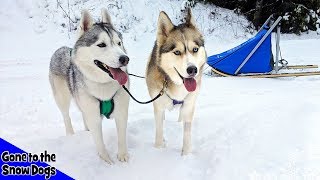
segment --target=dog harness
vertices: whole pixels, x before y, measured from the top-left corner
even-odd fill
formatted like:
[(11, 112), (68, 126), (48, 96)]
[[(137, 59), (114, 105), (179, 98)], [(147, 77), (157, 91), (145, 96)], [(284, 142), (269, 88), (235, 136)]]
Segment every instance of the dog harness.
[(184, 101), (180, 101), (173, 99), (172, 98), (173, 104), (173, 105), (182, 104), (184, 103)]
[(114, 102), (113, 97), (111, 100), (105, 101), (100, 101), (100, 114), (105, 116), (105, 117), (109, 119), (112, 112), (113, 112), (114, 108)]
[(165, 94), (172, 100), (173, 106), (183, 104), (184, 102), (185, 101), (181, 101), (171, 98), (166, 92)]

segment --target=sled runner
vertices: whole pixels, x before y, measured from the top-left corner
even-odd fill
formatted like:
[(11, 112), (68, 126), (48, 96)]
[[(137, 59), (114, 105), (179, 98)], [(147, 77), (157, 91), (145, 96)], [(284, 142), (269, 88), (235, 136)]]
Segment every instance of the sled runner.
[[(234, 48), (219, 54), (213, 55), (208, 57), (207, 61), (208, 65), (212, 67), (212, 72), (225, 77), (229, 76), (246, 77), (253, 77), (270, 78), (279, 77), (302, 76), (320, 75), (320, 71), (300, 71), (298, 72), (293, 70), (301, 69), (303, 70), (310, 69), (314, 69), (319, 67), (316, 65), (288, 65), (287, 61), (279, 58), (280, 56), (280, 48), (279, 44), (280, 40), (280, 28), (279, 24), (282, 18), (283, 17), (278, 17), (273, 24), (269, 28), (268, 24), (272, 21), (272, 14), (262, 26), (258, 32), (254, 37)], [(274, 29), (276, 29), (276, 50), (275, 63), (272, 51), (271, 40), (271, 35)], [(283, 70), (287, 70), (290, 72), (283, 72)]]

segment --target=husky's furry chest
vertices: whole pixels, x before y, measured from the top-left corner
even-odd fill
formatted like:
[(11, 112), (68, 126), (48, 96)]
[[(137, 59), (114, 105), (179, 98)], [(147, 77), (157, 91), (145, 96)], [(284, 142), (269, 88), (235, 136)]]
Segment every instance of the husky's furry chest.
[(169, 83), (169, 85), (166, 92), (165, 93), (173, 102), (173, 100), (180, 101), (184, 101), (184, 100), (189, 93), (185, 88), (183, 85), (177, 85), (173, 83)]
[(99, 83), (88, 80), (86, 80), (84, 81), (85, 85), (85, 88), (89, 94), (100, 100), (108, 100), (112, 98), (114, 98), (113, 97), (121, 87), (117, 82)]

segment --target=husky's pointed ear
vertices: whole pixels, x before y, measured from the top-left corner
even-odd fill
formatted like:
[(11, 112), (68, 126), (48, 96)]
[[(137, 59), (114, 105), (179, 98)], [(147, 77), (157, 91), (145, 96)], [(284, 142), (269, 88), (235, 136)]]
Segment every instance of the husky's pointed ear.
[(85, 32), (89, 30), (93, 25), (93, 20), (91, 16), (87, 10), (82, 10), (81, 14), (81, 18), (79, 26), (79, 37), (83, 35), (84, 33)]
[(107, 23), (111, 25), (112, 25), (111, 17), (110, 16), (107, 10), (108, 9), (102, 8), (101, 11), (102, 21), (103, 23)]
[(191, 9), (192, 8), (187, 8), (186, 17), (185, 16), (186, 20), (186, 24), (189, 25), (196, 27), (196, 23), (192, 14)]
[(174, 24), (173, 24), (168, 16), (165, 12), (161, 11), (159, 15), (158, 22), (158, 26), (157, 33), (158, 39), (164, 38), (168, 37), (170, 31), (174, 28)]

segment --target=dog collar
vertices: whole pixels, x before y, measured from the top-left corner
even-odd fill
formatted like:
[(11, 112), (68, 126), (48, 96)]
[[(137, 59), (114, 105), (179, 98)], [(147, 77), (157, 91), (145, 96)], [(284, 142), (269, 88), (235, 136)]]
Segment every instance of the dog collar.
[(173, 104), (173, 105), (182, 104), (184, 103), (184, 101), (180, 101), (173, 99), (172, 98)]
[(172, 104), (175, 105), (173, 106), (182, 104), (185, 102), (183, 100), (181, 101), (171, 98), (166, 92), (165, 94), (172, 100)]

